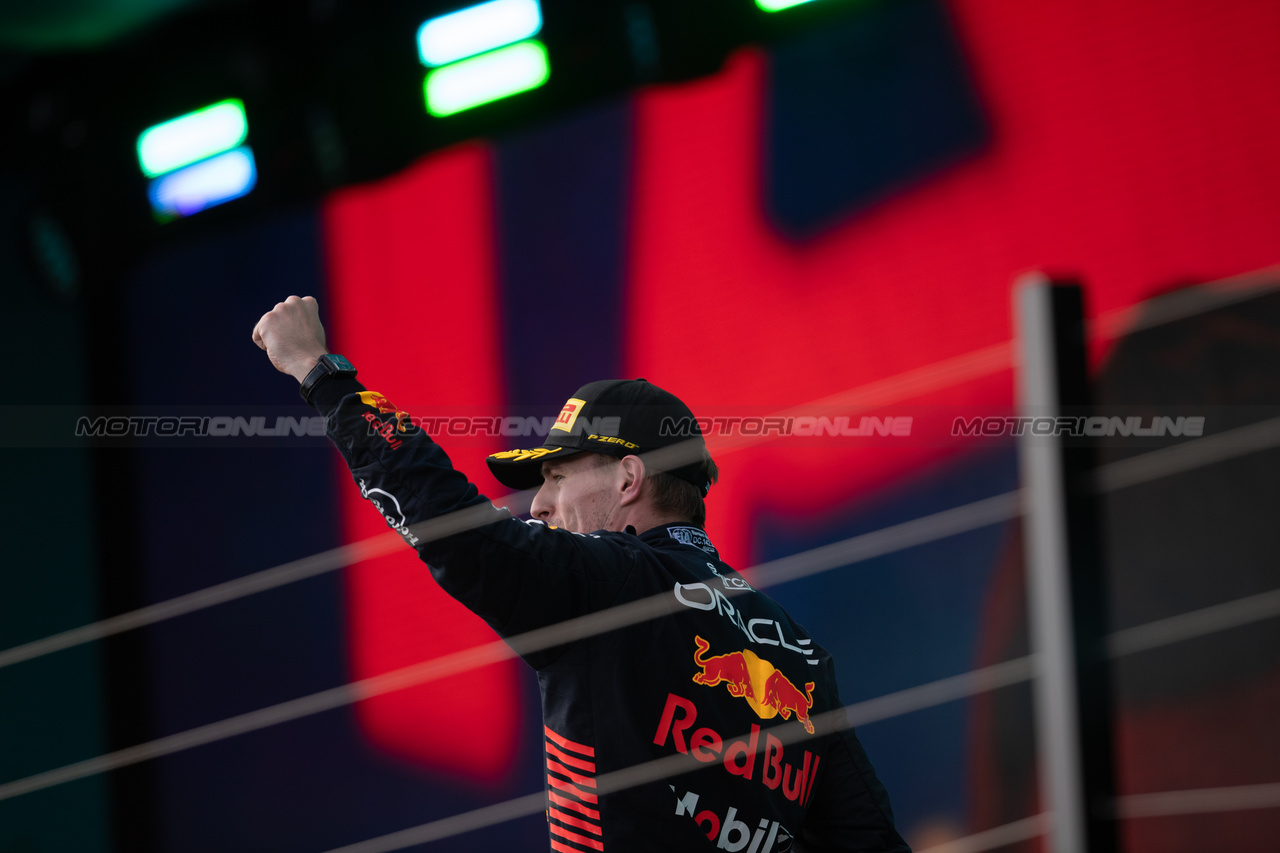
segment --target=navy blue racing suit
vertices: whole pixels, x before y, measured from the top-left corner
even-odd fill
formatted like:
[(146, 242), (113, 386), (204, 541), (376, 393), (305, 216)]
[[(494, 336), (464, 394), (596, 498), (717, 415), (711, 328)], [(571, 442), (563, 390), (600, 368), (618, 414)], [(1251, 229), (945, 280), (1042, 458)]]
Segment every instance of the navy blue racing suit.
[[(852, 730), (843, 726), (832, 659), (774, 600), (755, 590), (721, 558), (703, 530), (676, 523), (641, 532), (574, 533), (517, 517), (491, 504), (423, 431), (353, 379), (332, 378), (317, 386), (313, 399), (361, 491), (417, 552), (441, 587), (488, 623), (537, 673), (541, 692), (550, 846), (560, 853), (726, 850), (759, 853), (794, 851), (909, 851), (894, 825), (887, 794)], [(637, 621), (613, 610), (588, 637), (546, 640), (527, 633), (641, 600), (658, 609), (657, 617)], [(676, 776), (664, 771), (646, 781), (608, 775), (679, 753), (688, 757)]]

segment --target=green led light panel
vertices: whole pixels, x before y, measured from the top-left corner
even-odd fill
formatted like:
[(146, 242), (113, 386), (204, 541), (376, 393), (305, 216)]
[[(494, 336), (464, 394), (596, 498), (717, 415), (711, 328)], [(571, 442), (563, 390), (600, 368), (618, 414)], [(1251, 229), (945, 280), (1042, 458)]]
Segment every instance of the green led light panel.
[(542, 27), (540, 6), (537, 0), (492, 0), (487, 2), (428, 20), (420, 28), (418, 34), (419, 55), (423, 64), (429, 66), (441, 66), (535, 36)]
[(424, 93), (427, 111), (435, 116), (443, 117), (539, 87), (549, 79), (549, 66), (545, 47), (537, 40), (529, 40), (437, 69), (428, 74), (424, 82)]
[(238, 146), (247, 136), (247, 121), (242, 102), (238, 99), (228, 99), (154, 126), (141, 133), (137, 143), (137, 152), (140, 165), (145, 175), (153, 177), (166, 173)]
[(761, 9), (767, 12), (775, 12), (813, 1), (811, 0), (756, 0), (756, 5)]

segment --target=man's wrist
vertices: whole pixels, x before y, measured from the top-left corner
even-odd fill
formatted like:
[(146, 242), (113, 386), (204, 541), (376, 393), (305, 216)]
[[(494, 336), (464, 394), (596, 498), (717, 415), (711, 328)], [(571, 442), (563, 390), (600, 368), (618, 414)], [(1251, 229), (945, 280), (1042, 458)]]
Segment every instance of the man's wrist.
[(286, 372), (294, 378), (301, 384), (318, 362), (320, 356), (326, 354), (322, 352), (302, 357), (292, 362)]
[(337, 354), (328, 353), (320, 355), (314, 365), (301, 381), (299, 391), (304, 401), (309, 405), (313, 405), (313, 395), (319, 385), (325, 382), (340, 378), (354, 379), (357, 374), (356, 370), (347, 359)]

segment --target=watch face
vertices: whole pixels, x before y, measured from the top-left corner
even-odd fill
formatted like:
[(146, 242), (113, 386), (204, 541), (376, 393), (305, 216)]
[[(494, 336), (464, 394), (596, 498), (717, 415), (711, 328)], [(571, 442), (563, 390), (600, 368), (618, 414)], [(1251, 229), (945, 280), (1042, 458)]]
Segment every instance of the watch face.
[(332, 366), (341, 371), (355, 371), (354, 366), (346, 359), (342, 356), (337, 354), (329, 354), (325, 357), (330, 360)]

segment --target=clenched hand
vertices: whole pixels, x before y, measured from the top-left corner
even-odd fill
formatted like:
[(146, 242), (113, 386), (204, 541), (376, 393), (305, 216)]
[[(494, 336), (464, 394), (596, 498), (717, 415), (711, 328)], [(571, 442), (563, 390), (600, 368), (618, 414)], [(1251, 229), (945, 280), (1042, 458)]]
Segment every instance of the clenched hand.
[(290, 295), (285, 301), (278, 303), (258, 321), (253, 331), (253, 342), (266, 351), (271, 362), (279, 371), (290, 375), (301, 382), (315, 365), (319, 357), (327, 352), (324, 328), (320, 321), (317, 302), (312, 296), (300, 297)]

